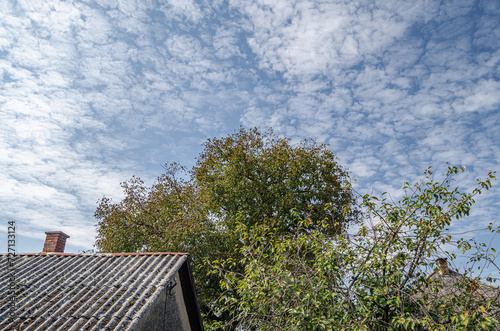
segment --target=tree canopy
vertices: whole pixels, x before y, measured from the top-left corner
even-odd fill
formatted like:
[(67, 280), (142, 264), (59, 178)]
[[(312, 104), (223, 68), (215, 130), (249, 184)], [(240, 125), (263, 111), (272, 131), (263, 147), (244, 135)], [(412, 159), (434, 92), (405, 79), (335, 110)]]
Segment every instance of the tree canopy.
[[(280, 234), (294, 233), (298, 230), (318, 231), (330, 237), (339, 233), (357, 218), (354, 197), (349, 187), (349, 178), (346, 171), (338, 164), (335, 156), (326, 145), (307, 140), (293, 145), (289, 139), (277, 136), (270, 130), (262, 134), (258, 129), (241, 129), (235, 133), (219, 138), (207, 139), (194, 167), (189, 170), (176, 163), (165, 165), (165, 171), (150, 188), (140, 178), (135, 177), (122, 184), (125, 196), (123, 200), (115, 202), (106, 197), (101, 198), (94, 216), (98, 219), (96, 247), (104, 252), (169, 251), (190, 252), (202, 310), (207, 319), (227, 321), (231, 313), (213, 313), (220, 310), (218, 299), (222, 293), (220, 286), (221, 276), (211, 273), (210, 262), (225, 260), (241, 261), (241, 253), (234, 249), (241, 244), (241, 238), (235, 230), (240, 223), (249, 226), (264, 224), (277, 228)], [(298, 225), (297, 218), (291, 216), (292, 211), (299, 215), (310, 215), (310, 227), (306, 229)], [(232, 271), (238, 272), (243, 266), (239, 264), (233, 266)], [(322, 222), (326, 218), (330, 219), (328, 223)]]
[[(495, 258), (494, 249), (485, 244), (454, 237), (449, 230), (451, 223), (469, 214), (475, 197), (491, 187), (492, 173), (471, 192), (460, 190), (453, 180), (466, 168), (450, 166), (444, 181), (437, 181), (429, 168), (424, 179), (414, 185), (406, 184), (404, 197), (396, 203), (385, 194), (379, 198), (368, 195), (358, 197), (350, 185), (349, 177), (326, 145), (305, 141), (296, 144), (273, 133), (242, 129), (227, 136), (207, 140), (195, 166), (189, 170), (175, 163), (165, 166), (165, 172), (148, 188), (137, 176), (122, 184), (126, 198), (116, 203), (103, 196), (94, 215), (98, 218), (96, 247), (103, 252), (180, 251), (190, 253), (201, 309), (207, 329), (251, 330), (493, 330), (498, 327), (500, 312), (500, 290), (496, 300), (477, 290), (485, 286), (466, 269), (464, 274), (454, 279), (457, 291), (446, 292), (440, 278), (428, 277), (438, 257), (448, 257), (451, 262), (456, 258), (454, 253), (441, 249), (451, 244), (470, 254), (472, 265), (482, 260), (491, 263)], [(490, 225), (489, 230), (500, 233), (500, 229)]]
[[(366, 194), (363, 199), (364, 221), (355, 232), (343, 232), (331, 240), (319, 232), (305, 234), (302, 230), (282, 236), (275, 236), (275, 229), (266, 225), (247, 226), (242, 224), (239, 228), (244, 244), (237, 248), (243, 257), (244, 272), (231, 272), (231, 261), (215, 262), (213, 271), (223, 277), (222, 288), (228, 291), (221, 299), (223, 311), (235, 312), (229, 323), (212, 324), (213, 328), (251, 330), (496, 330), (500, 325), (500, 289), (485, 284), (468, 272), (480, 261), (493, 262), (496, 255), (490, 246), (482, 244), (474, 245), (474, 240), (455, 238), (448, 230), (451, 223), (469, 214), (475, 196), (491, 186), (492, 173), (471, 192), (464, 192), (453, 186), (454, 177), (465, 168), (449, 167), (446, 179), (441, 182), (434, 180), (432, 172), (428, 170), (424, 179), (413, 186), (405, 185), (406, 194), (399, 203), (394, 202), (385, 195), (380, 199)], [(458, 275), (454, 270), (439, 279), (427, 276), (435, 266), (434, 258), (447, 255), (451, 262), (457, 256), (440, 248), (451, 242), (472, 256), (463, 276), (451, 278), (451, 274)], [(297, 216), (299, 225), (309, 229), (309, 222)], [(489, 231), (500, 233), (500, 229), (489, 225)]]
[[(204, 144), (204, 149), (197, 159), (197, 163), (192, 172), (196, 183), (207, 199), (209, 210), (225, 224), (233, 229), (237, 221), (250, 226), (265, 223), (277, 228), (283, 233), (294, 232), (297, 228), (296, 218), (291, 216), (292, 209), (301, 216), (310, 214), (311, 228), (315, 228), (326, 216), (332, 221), (321, 230), (329, 234), (337, 233), (356, 218), (355, 208), (351, 208), (354, 201), (352, 191), (348, 189), (349, 179), (346, 171), (339, 165), (335, 156), (326, 145), (305, 140), (295, 145), (291, 144), (289, 139), (277, 136), (271, 130), (262, 134), (256, 129), (249, 130), (241, 129), (237, 132), (222, 138), (208, 139)], [(351, 206), (350, 213), (345, 213), (345, 206)], [(323, 208), (328, 203), (330, 208)]]

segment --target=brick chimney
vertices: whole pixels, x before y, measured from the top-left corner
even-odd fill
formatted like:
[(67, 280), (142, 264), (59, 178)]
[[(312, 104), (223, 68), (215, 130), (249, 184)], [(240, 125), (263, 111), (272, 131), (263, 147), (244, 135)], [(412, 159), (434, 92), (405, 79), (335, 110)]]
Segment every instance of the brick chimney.
[(68, 238), (70, 238), (70, 236), (60, 231), (47, 231), (49, 232), (45, 232), (46, 236), (46, 238), (42, 252), (51, 252), (64, 253), (65, 245), (67, 237)]
[(450, 273), (450, 272), (446, 258), (438, 258), (436, 261), (438, 265), (439, 269), (439, 273), (442, 275), (449, 275)]

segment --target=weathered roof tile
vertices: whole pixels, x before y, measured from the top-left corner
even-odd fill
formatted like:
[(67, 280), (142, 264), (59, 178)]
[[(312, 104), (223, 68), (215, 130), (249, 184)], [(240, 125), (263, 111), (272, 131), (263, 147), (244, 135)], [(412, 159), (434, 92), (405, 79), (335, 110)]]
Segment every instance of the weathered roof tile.
[[(16, 312), (14, 321), (8, 321), (9, 307), (8, 297), (4, 296), (0, 299), (0, 330), (20, 329), (25, 330), (97, 330), (101, 329), (114, 330), (133, 330), (163, 290), (169, 286), (174, 276), (188, 258), (187, 254), (173, 253), (138, 253), (92, 254), (39, 253), (16, 255), (15, 260), (16, 301)], [(3, 293), (7, 293), (9, 285), (8, 268), (1, 268), (0, 277), (0, 288)], [(3, 254), (0, 258), (0, 265), (7, 265), (7, 255)]]

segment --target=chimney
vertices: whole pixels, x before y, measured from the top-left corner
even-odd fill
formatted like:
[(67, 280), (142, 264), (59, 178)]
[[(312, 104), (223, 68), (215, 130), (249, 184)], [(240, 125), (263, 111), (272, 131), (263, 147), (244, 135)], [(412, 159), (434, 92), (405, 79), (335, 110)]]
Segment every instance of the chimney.
[(439, 269), (439, 273), (442, 275), (449, 275), (450, 273), (450, 272), (446, 258), (438, 258), (436, 261), (438, 265)]
[(70, 238), (70, 236), (60, 231), (47, 231), (46, 233), (45, 231), (46, 237), (42, 253), (43, 252), (51, 252), (64, 253), (65, 245), (67, 237), (68, 238)]

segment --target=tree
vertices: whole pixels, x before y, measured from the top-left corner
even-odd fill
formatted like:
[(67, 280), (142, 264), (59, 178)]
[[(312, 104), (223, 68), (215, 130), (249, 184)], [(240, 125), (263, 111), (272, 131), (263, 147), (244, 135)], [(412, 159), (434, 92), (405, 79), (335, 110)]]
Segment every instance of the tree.
[[(348, 175), (338, 164), (334, 155), (326, 146), (309, 140), (293, 146), (287, 138), (280, 138), (270, 131), (263, 134), (256, 129), (248, 130), (242, 128), (237, 132), (222, 138), (207, 139), (204, 150), (198, 157), (196, 166), (190, 171), (175, 163), (165, 166), (165, 173), (149, 188), (137, 176), (122, 184), (126, 198), (117, 203), (106, 197), (100, 199), (95, 215), (98, 220), (96, 246), (102, 252), (170, 251), (190, 252), (201, 309), (207, 321), (228, 322), (235, 312), (223, 311), (218, 299), (222, 293), (220, 286), (221, 277), (211, 272), (211, 264), (217, 261), (242, 261), (243, 257), (236, 247), (242, 243), (239, 233), (234, 231), (240, 221), (248, 225), (265, 224), (279, 228), (280, 234), (292, 233), (298, 230), (319, 231), (330, 237), (338, 233), (357, 217), (354, 198), (348, 184)], [(289, 217), (293, 207), (299, 216), (313, 212), (309, 228), (299, 227), (294, 217)], [(241, 263), (235, 263), (231, 268), (231, 272), (241, 272), (245, 266)], [(318, 227), (325, 216), (332, 220), (327, 226)], [(326, 203), (330, 204), (328, 210), (321, 207)]]
[(174, 163), (164, 167), (166, 172), (158, 178), (151, 188), (145, 187), (144, 183), (139, 177), (133, 177), (128, 181), (121, 184), (126, 198), (118, 203), (113, 203), (111, 199), (104, 197), (100, 200), (94, 216), (98, 219), (98, 233), (96, 245), (100, 250), (110, 252), (121, 252), (154, 251), (160, 249), (167, 251), (175, 248), (183, 251), (196, 249), (197, 238), (200, 234), (210, 231), (210, 224), (207, 220), (206, 213), (200, 205), (197, 190), (190, 182), (176, 176), (186, 169)]
[[(454, 178), (466, 168), (449, 167), (446, 178), (440, 183), (435, 180), (429, 168), (423, 180), (413, 186), (405, 184), (406, 195), (396, 204), (385, 195), (380, 199), (367, 195), (363, 197), (363, 219), (354, 233), (345, 230), (333, 239), (316, 230), (311, 231), (309, 218), (302, 218), (299, 213), (294, 214), (298, 227), (296, 232), (278, 235), (279, 230), (266, 224), (250, 226), (242, 223), (236, 228), (243, 240), (243, 245), (237, 249), (243, 257), (244, 272), (232, 272), (231, 261), (215, 263), (213, 272), (224, 278), (220, 288), (227, 291), (220, 299), (224, 311), (236, 312), (229, 323), (211, 324), (212, 328), (255, 330), (496, 330), (500, 325), (497, 319), (500, 314), (500, 291), (491, 297), (478, 294), (478, 286), (486, 286), (469, 273), (456, 278), (456, 291), (439, 294), (444, 285), (426, 276), (435, 265), (433, 259), (447, 255), (451, 261), (457, 256), (439, 249), (441, 245), (454, 243), (464, 251), (475, 249), (470, 262), (491, 261), (496, 257), (487, 245), (473, 245), (465, 239), (455, 240), (449, 229), (451, 223), (469, 214), (475, 196), (490, 188), (494, 173), (489, 173), (486, 181), (478, 181), (478, 187), (471, 192), (463, 192), (453, 185)], [(500, 227), (495, 229), (490, 225), (489, 230), (500, 233)], [(324, 219), (325, 226), (331, 221)]]
[[(204, 144), (205, 149), (198, 158), (192, 173), (197, 185), (207, 199), (208, 209), (229, 228), (234, 229), (235, 225), (240, 222), (249, 226), (265, 223), (278, 229), (279, 233), (291, 233), (297, 230), (296, 218), (290, 216), (293, 208), (299, 216), (311, 215), (310, 229), (315, 229), (326, 216), (332, 221), (320, 231), (330, 235), (338, 233), (348, 224), (356, 219), (357, 213), (353, 205), (354, 201), (352, 191), (348, 189), (349, 179), (347, 173), (337, 162), (335, 155), (323, 144), (318, 144), (313, 141), (304, 141), (294, 147), (287, 138), (282, 138), (274, 134), (271, 129), (263, 134), (256, 129), (248, 130), (241, 128), (238, 132), (221, 138), (208, 139)], [(349, 212), (343, 209), (350, 205)], [(331, 207), (325, 209), (326, 203)]]
[[(176, 163), (165, 165), (165, 173), (158, 177), (155, 183), (150, 187), (146, 187), (143, 181), (135, 177), (121, 184), (124, 190), (125, 198), (117, 203), (106, 197), (100, 199), (94, 216), (98, 219), (97, 228), (98, 233), (95, 246), (102, 252), (189, 252), (193, 268), (193, 274), (196, 284), (202, 312), (206, 314), (211, 311), (211, 302), (215, 301), (220, 295), (220, 277), (211, 274), (204, 260), (223, 260), (234, 256), (235, 239), (231, 234), (217, 226), (208, 216), (201, 199), (198, 188), (189, 180), (181, 179), (187, 173), (185, 168)], [(224, 320), (224, 313), (215, 319)]]

